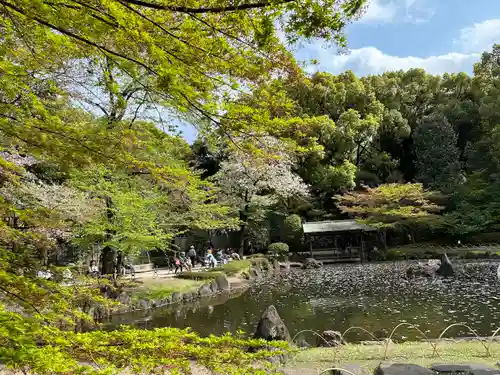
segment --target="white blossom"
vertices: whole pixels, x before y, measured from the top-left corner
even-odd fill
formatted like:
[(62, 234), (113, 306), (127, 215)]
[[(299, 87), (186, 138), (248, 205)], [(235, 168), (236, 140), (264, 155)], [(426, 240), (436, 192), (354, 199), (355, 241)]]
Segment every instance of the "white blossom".
[(268, 206), (282, 199), (287, 199), (293, 197), (308, 197), (308, 187), (297, 174), (293, 172), (293, 159), (276, 138), (267, 137), (261, 140), (262, 148), (266, 149), (263, 155), (257, 155), (239, 150), (232, 151), (227, 160), (222, 162), (219, 172), (215, 176), (215, 180), (220, 189), (221, 196), (227, 203), (240, 205), (250, 203), (254, 203), (260, 206)]

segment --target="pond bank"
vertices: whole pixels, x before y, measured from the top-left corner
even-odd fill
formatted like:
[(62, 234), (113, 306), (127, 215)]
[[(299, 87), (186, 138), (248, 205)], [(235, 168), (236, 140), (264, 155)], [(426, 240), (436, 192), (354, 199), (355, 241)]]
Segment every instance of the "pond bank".
[(217, 299), (221, 295), (230, 297), (239, 294), (250, 286), (253, 281), (279, 272), (280, 268), (278, 261), (273, 263), (265, 258), (257, 258), (248, 260), (235, 261), (209, 271), (191, 272), (185, 272), (176, 277), (149, 279), (143, 281), (133, 286), (128, 286), (116, 292), (105, 292), (106, 296), (119, 303), (112, 311), (95, 311), (94, 316), (98, 321), (109, 316), (143, 310), (148, 310), (156, 308), (195, 302), (201, 300)]

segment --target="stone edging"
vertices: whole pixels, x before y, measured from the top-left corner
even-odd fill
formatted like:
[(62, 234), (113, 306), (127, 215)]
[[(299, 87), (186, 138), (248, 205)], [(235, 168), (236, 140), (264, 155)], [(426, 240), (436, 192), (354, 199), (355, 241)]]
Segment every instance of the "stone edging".
[(247, 288), (251, 281), (280, 272), (280, 266), (278, 261), (270, 262), (271, 267), (268, 269), (263, 268), (260, 263), (255, 263), (242, 279), (243, 283), (236, 288), (232, 288), (228, 278), (224, 275), (219, 275), (213, 280), (202, 285), (195, 291), (191, 291), (183, 293), (175, 292), (170, 296), (160, 300), (146, 299), (142, 299), (132, 303), (132, 299), (130, 293), (126, 291), (122, 292), (114, 299), (121, 304), (116, 310), (110, 311), (101, 311), (103, 309), (95, 308), (92, 314), (97, 321), (112, 315), (116, 315), (136, 311), (146, 310), (201, 300), (208, 300), (216, 297), (222, 294), (229, 294), (239, 292), (243, 288)]

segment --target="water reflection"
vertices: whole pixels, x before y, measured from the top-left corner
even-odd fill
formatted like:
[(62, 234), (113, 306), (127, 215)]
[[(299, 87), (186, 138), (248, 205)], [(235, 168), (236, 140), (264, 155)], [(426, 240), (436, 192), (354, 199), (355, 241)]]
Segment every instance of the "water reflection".
[[(327, 267), (320, 270), (293, 270), (287, 274), (259, 282), (237, 298), (226, 300), (212, 301), (208, 304), (160, 309), (148, 313), (124, 315), (114, 319), (113, 324), (136, 322), (138, 326), (146, 328), (169, 326), (182, 328), (191, 327), (202, 335), (219, 334), (241, 330), (251, 334), (263, 310), (270, 304), (274, 304), (292, 334), (305, 329), (320, 331), (332, 329), (342, 331), (352, 326), (360, 326), (374, 333), (379, 337), (386, 337), (399, 322), (406, 322), (415, 324), (430, 337), (437, 337), (442, 330), (451, 323), (462, 322), (468, 324), (481, 335), (490, 335), (500, 324), (500, 286), (496, 274), (497, 263), (490, 262), (461, 264), (466, 273), (453, 280), (438, 279), (434, 280), (406, 281), (403, 276), (408, 264), (404, 262), (393, 263), (342, 265)], [(395, 337), (401, 339), (418, 339), (418, 332), (403, 330)], [(471, 336), (464, 328), (456, 327), (448, 332), (449, 336)], [(354, 332), (348, 334), (348, 341), (371, 339), (365, 334)], [(147, 324), (140, 323), (147, 316)], [(304, 338), (313, 340), (312, 336)]]

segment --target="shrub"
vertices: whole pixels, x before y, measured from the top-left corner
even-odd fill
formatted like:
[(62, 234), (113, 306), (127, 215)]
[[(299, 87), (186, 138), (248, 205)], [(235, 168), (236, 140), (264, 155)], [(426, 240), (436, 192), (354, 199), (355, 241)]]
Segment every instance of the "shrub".
[(290, 247), (295, 251), (299, 251), (301, 246), (302, 232), (302, 221), (299, 215), (294, 214), (286, 217), (283, 223), (283, 238)]
[(217, 276), (224, 275), (224, 273), (219, 271), (209, 271), (205, 272), (184, 272), (176, 276), (177, 277), (182, 279), (197, 280), (212, 280), (216, 278)]
[(391, 249), (390, 251), (389, 249), (385, 255), (385, 260), (404, 260), (406, 257), (404, 252), (400, 250), (395, 249)]
[(270, 245), (269, 244), (268, 251), (269, 255), (274, 258), (281, 259), (283, 259), (288, 255), (289, 251), (289, 246), (285, 243), (277, 242), (279, 243), (274, 243)]

